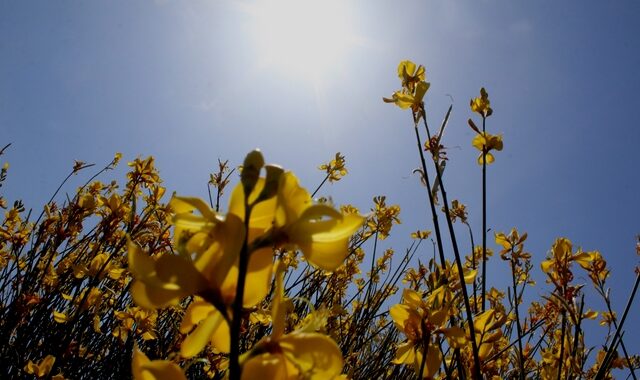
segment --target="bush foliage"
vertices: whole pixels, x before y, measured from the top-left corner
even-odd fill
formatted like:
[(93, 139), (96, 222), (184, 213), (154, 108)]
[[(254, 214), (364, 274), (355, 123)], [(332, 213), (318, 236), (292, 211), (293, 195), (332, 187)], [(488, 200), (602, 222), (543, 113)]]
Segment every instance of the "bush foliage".
[[(435, 378), (610, 379), (615, 368), (634, 376), (640, 360), (624, 346), (624, 323), (638, 286), (639, 270), (626, 307), (619, 316), (611, 307), (608, 264), (599, 252), (577, 250), (567, 238), (557, 238), (540, 265), (547, 278), (542, 297), (525, 306), (524, 293), (534, 285), (532, 256), (525, 248), (527, 234), (514, 229), (486, 236), (486, 173), (504, 146), (502, 136), (487, 133), (487, 122), (493, 111), (485, 88), (469, 104), (474, 117), (467, 122), (476, 135), (470, 145), (479, 150), (478, 163), (482, 171), (483, 223), (481, 230), (470, 225), (465, 205), (458, 200), (449, 201), (441, 174), (448, 160), (443, 139), (451, 108), (438, 129), (429, 128), (423, 100), (429, 88), (423, 67), (403, 60), (397, 69), (402, 88), (383, 100), (410, 111), (420, 160), (419, 167), (433, 221), (433, 231), (416, 230), (402, 251), (382, 247), (400, 218), (400, 207), (389, 204), (384, 196), (374, 197), (370, 210), (363, 214), (351, 204), (336, 206), (325, 198), (315, 198), (326, 182), (337, 182), (347, 174), (345, 157), (339, 153), (319, 168), (326, 176), (312, 194), (299, 185), (296, 176), (276, 165), (266, 165), (260, 151), (250, 152), (238, 169), (239, 181), (231, 187), (236, 169), (221, 160), (209, 179), (209, 201), (173, 195), (169, 201), (152, 157), (130, 161), (126, 183), (101, 182), (120, 163), (120, 153), (71, 195), (60, 200), (59, 193), (70, 178), (95, 169), (79, 161), (37, 216), (17, 199), (11, 206), (0, 196), (0, 206), (6, 211), (0, 230), (0, 337), (0, 372), (9, 378), (108, 379), (254, 378), (371, 379)], [(488, 288), (486, 262), (502, 259), (510, 272), (511, 285), (505, 289)], [(606, 332), (604, 341), (593, 343), (582, 322), (595, 318)], [(460, 223), (470, 233), (462, 239), (455, 234), (454, 223)], [(600, 304), (587, 305), (589, 294), (600, 296)], [(7, 177), (7, 163), (0, 174), (0, 187)], [(499, 251), (495, 255), (487, 240), (492, 239)], [(220, 203), (225, 196), (230, 200), (226, 210)]]

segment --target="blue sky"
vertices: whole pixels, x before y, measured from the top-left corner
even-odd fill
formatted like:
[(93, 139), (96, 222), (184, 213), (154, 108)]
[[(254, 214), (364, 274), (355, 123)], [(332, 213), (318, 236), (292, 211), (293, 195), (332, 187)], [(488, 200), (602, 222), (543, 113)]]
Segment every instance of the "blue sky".
[[(350, 202), (366, 211), (373, 196), (381, 194), (402, 207), (402, 224), (388, 244), (400, 251), (409, 244), (408, 233), (419, 228), (431, 228), (424, 193), (412, 171), (418, 164), (410, 114), (380, 101), (399, 87), (395, 72), (398, 62), (406, 58), (425, 65), (431, 86), (426, 101), (430, 124), (439, 125), (453, 97), (453, 112), (444, 141), (451, 159), (444, 176), (449, 196), (468, 204), (476, 236), (480, 234), (481, 175), (466, 119), (472, 116), (467, 102), (486, 86), (495, 112), (488, 122), (488, 131), (504, 135), (505, 147), (489, 170), (488, 226), (497, 232), (515, 227), (529, 233), (528, 247), (539, 264), (556, 237), (565, 236), (586, 250), (600, 249), (612, 268), (613, 304), (621, 311), (634, 279), (634, 236), (640, 232), (640, 182), (638, 175), (640, 132), (637, 121), (640, 56), (640, 2), (513, 2), (488, 0), (460, 2), (344, 2), (339, 25), (316, 14), (326, 35), (339, 26), (349, 29), (341, 50), (315, 69), (294, 56), (275, 64), (266, 61), (262, 37), (270, 27), (300, 14), (260, 23), (251, 12), (256, 6), (253, 1), (0, 2), (0, 144), (13, 143), (3, 160), (11, 162), (9, 180), (3, 190), (9, 201), (22, 197), (30, 207), (39, 208), (78, 159), (99, 164), (108, 162), (118, 150), (128, 161), (139, 155), (154, 155), (169, 191), (206, 197), (206, 182), (219, 157), (238, 165), (248, 150), (260, 146), (268, 160), (294, 171), (311, 190), (324, 178), (315, 168), (339, 151), (346, 155), (350, 176), (322, 191), (339, 203)], [(490, 266), (492, 285), (507, 284), (507, 266), (497, 260)], [(627, 325), (627, 336), (635, 335), (640, 312), (636, 302)], [(546, 291), (542, 280), (530, 294), (536, 297)], [(627, 339), (631, 352), (640, 352), (640, 344)], [(287, 46), (295, 53), (303, 47)]]

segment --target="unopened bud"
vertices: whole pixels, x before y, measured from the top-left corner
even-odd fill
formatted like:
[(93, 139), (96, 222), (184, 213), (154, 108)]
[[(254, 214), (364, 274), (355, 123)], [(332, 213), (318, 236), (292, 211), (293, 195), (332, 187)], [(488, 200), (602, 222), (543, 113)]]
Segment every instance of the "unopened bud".
[(264, 164), (264, 159), (262, 153), (257, 149), (256, 149), (247, 154), (245, 158), (241, 174), (241, 181), (244, 189), (245, 197), (249, 197), (259, 178), (260, 171)]

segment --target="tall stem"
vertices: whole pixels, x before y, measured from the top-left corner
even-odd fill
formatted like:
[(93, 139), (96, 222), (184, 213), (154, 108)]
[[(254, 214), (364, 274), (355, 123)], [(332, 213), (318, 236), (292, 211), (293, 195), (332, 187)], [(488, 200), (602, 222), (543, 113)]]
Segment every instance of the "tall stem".
[(603, 378), (604, 374), (608, 371), (609, 363), (618, 344), (621, 339), (622, 329), (631, 305), (632, 304), (639, 285), (640, 285), (640, 272), (636, 267), (636, 280), (630, 296), (626, 305), (623, 315), (617, 328), (614, 337), (608, 350), (604, 360), (597, 373), (595, 379), (599, 379)]
[(235, 299), (233, 305), (232, 318), (230, 330), (231, 343), (230, 352), (229, 374), (231, 380), (240, 380), (241, 374), (241, 369), (239, 364), (240, 348), (240, 333), (242, 321), (242, 314), (243, 302), (247, 268), (249, 259), (248, 241), (249, 221), (251, 210), (246, 196), (244, 201), (245, 209), (244, 221), (245, 229), (245, 236), (239, 259), (239, 268)]
[[(457, 243), (457, 241), (451, 218), (448, 217), (450, 214), (447, 197), (441, 174), (437, 167), (437, 163), (434, 159), (433, 161), (436, 168), (437, 179), (442, 196), (442, 200), (444, 205), (447, 224), (449, 231), (454, 252), (455, 260), (459, 275), (459, 279), (464, 301), (471, 340), (474, 362), (474, 378), (478, 380), (482, 379), (479, 354), (475, 333), (475, 329), (473, 321), (473, 314), (470, 305), (469, 298), (464, 277), (464, 271), (461, 260)], [(423, 107), (423, 120), (425, 127), (428, 131), (428, 126), (425, 113)]]
[[(441, 264), (444, 268), (445, 261), (442, 242), (441, 235), (438, 218), (435, 208), (434, 201), (430, 191), (430, 184), (423, 151), (418, 129), (418, 120), (414, 114), (414, 127), (417, 143), (419, 153), (425, 182), (433, 221)], [(435, 171), (439, 174), (437, 167)], [(423, 120), (425, 115), (423, 110)]]
[(512, 278), (514, 293), (514, 307), (515, 311), (517, 332), (518, 338), (517, 337), (518, 347), (518, 354), (520, 369), (520, 374), (519, 379), (524, 380), (525, 378), (524, 361), (523, 357), (522, 336), (522, 331), (520, 323), (519, 312), (519, 300), (517, 287), (516, 274), (515, 275), (516, 265), (515, 260), (512, 256), (511, 263)]
[[(483, 313), (485, 311), (486, 293), (486, 261), (487, 263), (486, 254), (486, 232), (487, 234), (486, 217), (487, 213), (486, 208), (486, 147), (483, 147), (482, 153), (483, 157), (482, 174), (482, 290), (481, 295), (482, 309)], [(482, 123), (482, 129), (483, 135), (485, 135), (486, 127), (486, 118), (487, 117), (483, 116)]]

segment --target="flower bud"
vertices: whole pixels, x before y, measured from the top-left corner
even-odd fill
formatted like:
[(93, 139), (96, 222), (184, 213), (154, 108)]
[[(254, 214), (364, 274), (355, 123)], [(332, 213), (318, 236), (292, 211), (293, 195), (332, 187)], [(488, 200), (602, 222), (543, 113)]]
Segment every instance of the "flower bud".
[(245, 158), (241, 174), (241, 182), (243, 186), (245, 197), (249, 197), (258, 180), (261, 168), (264, 166), (264, 159), (262, 154), (259, 149), (256, 149), (247, 154)]

